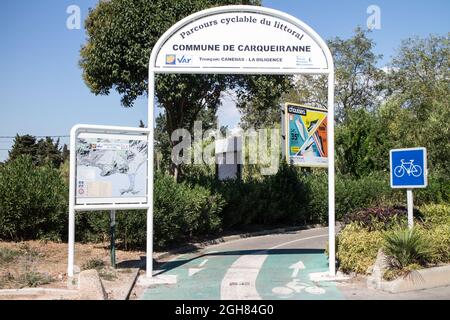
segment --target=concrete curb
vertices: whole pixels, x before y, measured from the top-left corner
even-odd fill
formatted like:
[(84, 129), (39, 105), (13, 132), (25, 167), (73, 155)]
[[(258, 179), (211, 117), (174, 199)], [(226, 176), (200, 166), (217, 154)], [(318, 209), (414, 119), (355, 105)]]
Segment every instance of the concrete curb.
[(34, 295), (74, 295), (74, 296), (78, 295), (78, 290), (67, 289), (45, 288), (25, 288), (21, 289), (1, 289), (0, 292), (0, 296), (13, 296)]
[(90, 269), (92, 270), (87, 270), (80, 272), (79, 277), (78, 285), (79, 295), (79, 300), (107, 300), (107, 295), (99, 275), (98, 271), (94, 269)]
[(387, 281), (383, 279), (383, 275), (386, 268), (385, 256), (380, 248), (374, 265), (372, 268), (372, 274), (367, 279), (367, 288), (376, 289), (392, 293), (400, 293), (404, 292), (435, 288), (450, 285), (450, 265), (428, 268), (414, 271), (405, 277), (399, 278), (392, 281)]
[(317, 224), (311, 224), (311, 225), (292, 227), (288, 227), (265, 230), (247, 233), (233, 235), (221, 237), (210, 240), (205, 241), (191, 244), (170, 250), (166, 252), (159, 252), (153, 254), (153, 259), (157, 260), (164, 259), (172, 255), (176, 255), (195, 251), (211, 245), (222, 243), (230, 242), (247, 238), (282, 233), (291, 232), (311, 229), (318, 228), (323, 228), (328, 226)]
[(396, 293), (419, 290), (428, 289), (450, 285), (450, 265), (443, 266), (430, 268), (418, 270), (413, 272), (408, 276), (404, 278), (399, 278), (395, 280), (391, 281), (381, 281), (381, 290), (392, 293)]
[(129, 298), (135, 285), (137, 280), (139, 276), (140, 268), (136, 268), (135, 273), (133, 277), (133, 281), (131, 281), (128, 289), (127, 290), (126, 295), (122, 298), (119, 300), (129, 300)]

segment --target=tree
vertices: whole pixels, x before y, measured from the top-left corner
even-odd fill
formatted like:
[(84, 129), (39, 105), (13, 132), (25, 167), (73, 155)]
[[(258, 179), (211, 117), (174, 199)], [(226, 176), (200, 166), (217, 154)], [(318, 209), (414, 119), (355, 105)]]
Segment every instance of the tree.
[[(16, 159), (22, 155), (29, 155), (31, 158), (34, 165), (40, 166), (46, 164), (50, 164), (53, 168), (58, 168), (63, 161), (64, 152), (61, 149), (59, 145), (59, 138), (55, 143), (49, 136), (36, 142), (36, 138), (30, 135), (22, 135), (24, 136), (17, 135), (15, 139), (11, 150), (9, 153), (9, 157), (8, 162), (12, 161)], [(67, 148), (66, 146), (65, 156), (67, 156)]]
[(450, 95), (450, 57), (449, 34), (445, 36), (430, 36), (426, 38), (413, 38), (403, 41), (398, 53), (394, 58), (390, 66), (387, 84), (389, 91), (389, 99), (382, 109), (384, 116), (384, 121), (389, 127), (392, 139), (400, 147), (423, 146), (427, 148), (430, 168), (441, 171), (448, 176), (450, 172), (449, 160), (450, 156), (450, 126), (448, 122), (450, 115), (450, 103), (448, 99)]
[(349, 174), (358, 177), (366, 176), (372, 172), (377, 171), (386, 171), (389, 166), (389, 159), (388, 157), (389, 151), (394, 145), (389, 136), (389, 131), (378, 112), (372, 112), (362, 109), (357, 110), (349, 110), (345, 121), (336, 127), (336, 167), (339, 172), (343, 174)]
[(59, 145), (60, 142), (59, 137), (56, 142), (53, 142), (52, 138), (48, 137), (44, 139), (40, 139), (37, 143), (37, 148), (36, 152), (37, 160), (37, 165), (50, 164), (55, 168), (59, 168), (59, 167), (63, 161), (63, 156), (61, 148)]
[(21, 155), (30, 155), (34, 164), (37, 160), (37, 152), (36, 137), (29, 135), (25, 135), (21, 136), (17, 134), (14, 140), (12, 148), (9, 152), (9, 157), (8, 161), (12, 161), (16, 159)]
[[(384, 72), (376, 67), (381, 56), (373, 53), (375, 44), (373, 40), (368, 37), (368, 32), (358, 27), (353, 35), (350, 39), (344, 40), (337, 37), (326, 42), (332, 53), (335, 66), (335, 117), (338, 122), (344, 121), (350, 111), (359, 109), (374, 110), (380, 103), (383, 99), (384, 86), (383, 86)], [(296, 77), (295, 86), (293, 90), (284, 96), (285, 99), (294, 100), (293, 102), (305, 103), (317, 107), (327, 108), (327, 89), (328, 91), (327, 78), (324, 76), (302, 75)]]
[[(83, 70), (84, 81), (94, 94), (108, 95), (113, 88), (122, 96), (121, 103), (127, 107), (132, 107), (136, 98), (146, 93), (148, 81), (148, 61), (151, 50), (161, 35), (176, 22), (189, 15), (200, 10), (219, 5), (242, 4), (259, 5), (260, 1), (256, 0), (208, 0), (176, 1), (169, 2), (160, 0), (151, 1), (145, 0), (112, 0), (107, 2), (100, 2), (90, 13), (85, 23), (88, 35), (88, 40), (81, 50), (80, 65)], [(215, 112), (219, 106), (221, 92), (233, 86), (233, 76), (215, 75), (158, 75), (156, 83), (156, 93), (157, 103), (165, 109), (166, 123), (166, 131), (169, 136), (175, 129), (184, 128), (191, 130), (195, 120), (202, 112)], [(177, 177), (178, 166), (172, 166), (171, 171)]]
[(240, 125), (243, 129), (251, 127), (257, 129), (265, 126), (269, 126), (273, 127), (273, 125), (280, 122), (281, 111), (280, 106), (280, 100), (283, 95), (292, 88), (292, 77), (288, 76), (279, 76), (263, 75), (261, 76), (250, 76), (243, 80), (237, 88), (237, 92), (238, 100), (237, 107), (242, 114)]

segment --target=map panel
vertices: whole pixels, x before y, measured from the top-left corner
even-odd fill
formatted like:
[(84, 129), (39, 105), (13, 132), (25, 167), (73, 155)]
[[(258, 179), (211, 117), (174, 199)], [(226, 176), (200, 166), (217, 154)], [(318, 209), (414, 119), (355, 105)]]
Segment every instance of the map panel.
[(147, 137), (138, 135), (99, 134), (89, 133), (82, 133), (77, 137), (76, 146), (76, 204), (98, 204), (121, 203), (146, 203), (147, 185)]

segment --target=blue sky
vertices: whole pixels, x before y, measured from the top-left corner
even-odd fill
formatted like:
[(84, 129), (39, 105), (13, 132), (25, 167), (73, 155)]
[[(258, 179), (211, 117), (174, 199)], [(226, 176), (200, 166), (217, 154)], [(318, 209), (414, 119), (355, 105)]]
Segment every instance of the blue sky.
[[(86, 18), (89, 8), (95, 6), (98, 0), (41, 0), (37, 1), (25, 0), (5, 0), (0, 3), (0, 33), (1, 37), (0, 64), (0, 136), (13, 136), (17, 133), (43, 136), (48, 135), (67, 135), (73, 125), (79, 123), (135, 126), (147, 117), (145, 97), (140, 98), (133, 108), (122, 108), (118, 94), (113, 93), (109, 96), (94, 96), (83, 82), (78, 64), (80, 46), (86, 41), (85, 30), (70, 30), (66, 28), (67, 6), (78, 5), (81, 9), (82, 20)], [(366, 11), (369, 5), (374, 4), (380, 6), (382, 28), (373, 32), (372, 37), (377, 44), (376, 52), (385, 56), (379, 66), (385, 65), (398, 47), (401, 40), (416, 35), (424, 37), (430, 34), (445, 34), (450, 31), (450, 0), (413, 1), (399, 0), (307, 0), (267, 0), (263, 2), (265, 6), (287, 12), (306, 22), (325, 39), (334, 37), (349, 38), (357, 25), (365, 27), (368, 15)], [(239, 120), (239, 115), (230, 102), (226, 102), (219, 112), (220, 123), (234, 126)], [(12, 140), (0, 138), (0, 161), (5, 159)]]

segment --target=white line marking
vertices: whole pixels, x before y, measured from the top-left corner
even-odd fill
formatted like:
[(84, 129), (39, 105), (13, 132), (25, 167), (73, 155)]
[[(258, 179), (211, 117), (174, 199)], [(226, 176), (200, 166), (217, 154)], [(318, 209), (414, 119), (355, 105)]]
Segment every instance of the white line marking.
[(204, 259), (199, 265), (200, 268), (204, 266), (208, 261), (208, 259)]
[(188, 273), (189, 277), (190, 277), (203, 270), (205, 268), (199, 268), (193, 267), (195, 268), (190, 268), (188, 269)]
[(327, 237), (329, 235), (327, 234), (323, 235), (313, 236), (310, 237), (298, 239), (290, 241), (283, 243), (280, 244), (270, 248), (269, 250), (274, 249), (276, 249), (284, 246), (289, 244), (301, 241), (306, 240), (317, 238), (323, 237)]
[[(229, 241), (225, 242), (223, 242), (209, 246), (210, 247), (214, 247), (226, 245), (239, 241), (248, 240), (259, 239), (257, 238), (272, 236), (283, 235), (287, 235), (284, 233), (272, 233), (270, 234), (263, 235), (257, 236), (252, 236)], [(304, 229), (296, 231), (295, 234), (300, 234), (304, 232), (317, 230), (326, 229), (329, 227), (317, 227), (319, 228)], [(304, 238), (305, 240), (310, 238)], [(213, 252), (218, 252), (216, 251), (210, 251)]]

